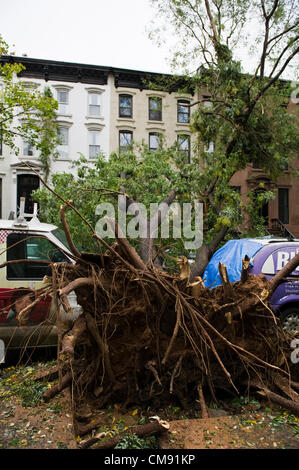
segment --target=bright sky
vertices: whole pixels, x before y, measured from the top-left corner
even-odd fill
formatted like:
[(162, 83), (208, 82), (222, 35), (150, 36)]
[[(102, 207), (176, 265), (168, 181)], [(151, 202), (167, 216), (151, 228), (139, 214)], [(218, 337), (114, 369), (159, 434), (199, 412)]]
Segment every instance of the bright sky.
[(165, 60), (169, 55), (168, 50), (159, 48), (149, 40), (145, 31), (147, 25), (154, 15), (154, 11), (147, 0), (0, 0), (0, 33), (5, 41), (10, 45), (10, 52), (14, 52), (19, 56), (25, 53), (29, 57), (52, 60), (118, 67), (137, 70), (166, 73), (171, 73), (170, 67)]
[[(10, 45), (10, 51), (19, 56), (25, 54), (29, 57), (44, 59), (117, 67), (150, 72), (172, 73), (169, 62), (172, 55), (166, 45), (160, 48), (147, 37), (146, 29), (157, 13), (148, 0), (0, 0), (0, 33), (5, 41)], [(239, 51), (235, 49), (236, 57), (240, 57), (245, 71), (254, 72), (254, 56), (250, 57), (246, 47), (240, 47)], [(166, 38), (172, 45), (179, 39), (170, 33)], [(162, 18), (161, 25), (165, 26)]]

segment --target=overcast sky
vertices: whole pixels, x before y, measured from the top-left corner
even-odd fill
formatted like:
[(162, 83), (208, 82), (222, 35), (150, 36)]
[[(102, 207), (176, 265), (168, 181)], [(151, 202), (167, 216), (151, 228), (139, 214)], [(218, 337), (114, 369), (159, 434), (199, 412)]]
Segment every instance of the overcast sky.
[(145, 31), (147, 25), (154, 15), (154, 11), (147, 0), (0, 0), (0, 33), (5, 41), (10, 45), (10, 51), (14, 51), (19, 56), (25, 53), (29, 57), (52, 60), (118, 67), (139, 70), (167, 73), (171, 72), (170, 67), (165, 59), (169, 56), (168, 51), (157, 47), (149, 40)]

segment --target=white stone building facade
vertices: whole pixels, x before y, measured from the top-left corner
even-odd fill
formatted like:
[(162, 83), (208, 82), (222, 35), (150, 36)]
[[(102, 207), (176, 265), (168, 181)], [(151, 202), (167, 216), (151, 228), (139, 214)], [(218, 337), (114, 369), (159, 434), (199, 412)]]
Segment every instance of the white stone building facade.
[[(73, 172), (72, 162), (82, 154), (92, 162), (97, 153), (109, 154), (109, 123), (110, 117), (109, 113), (110, 105), (108, 78), (107, 70), (92, 66), (78, 67), (73, 64), (55, 62), (24, 58), (12, 58), (16, 61), (24, 63), (26, 70), (18, 79), (24, 82), (27, 86), (42, 92), (45, 87), (49, 87), (58, 103), (57, 120), (61, 142), (57, 149), (59, 154), (58, 158), (52, 161), (51, 172)], [(33, 148), (18, 136), (15, 141), (19, 151), (18, 155), (8, 147), (3, 144), (0, 148), (0, 193), (1, 197), (0, 212), (1, 218), (13, 217), (18, 211), (20, 197), (25, 196), (27, 202), (25, 212), (31, 212), (33, 206), (30, 196), (31, 191), (39, 187), (40, 183), (36, 174), (29, 169), (25, 162), (29, 163), (36, 171), (43, 175), (42, 167), (37, 150)]]

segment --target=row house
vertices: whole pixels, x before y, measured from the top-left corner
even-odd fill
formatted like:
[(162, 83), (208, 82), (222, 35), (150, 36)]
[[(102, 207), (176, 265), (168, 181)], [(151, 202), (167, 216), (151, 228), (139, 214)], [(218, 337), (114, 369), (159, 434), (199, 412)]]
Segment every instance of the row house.
[[(152, 80), (161, 77), (161, 74), (151, 73), (97, 66), (36, 59), (25, 57), (6, 56), (1, 58), (2, 62), (18, 62), (26, 66), (17, 79), (24, 81), (24, 85), (42, 91), (46, 87), (50, 87), (54, 97), (58, 102), (58, 130), (61, 143), (58, 147), (59, 157), (52, 162), (51, 173), (74, 171), (71, 163), (81, 155), (85, 156), (91, 164), (99, 153), (104, 154), (107, 159), (112, 152), (126, 151), (133, 142), (145, 142), (153, 152), (159, 145), (162, 138), (167, 146), (177, 142), (190, 161), (191, 156), (190, 106), (195, 97), (190, 94), (168, 93), (146, 89), (146, 80)], [(27, 166), (26, 161), (42, 175), (42, 170), (37, 151), (27, 142), (19, 139), (15, 142), (20, 150), (18, 155), (4, 145), (0, 147), (0, 218), (14, 217), (18, 210), (20, 197), (26, 196), (26, 213), (31, 213), (33, 208), (31, 192), (40, 186), (39, 178)]]
[[(163, 140), (167, 146), (176, 142), (187, 155), (188, 161), (192, 160), (194, 138), (190, 130), (190, 106), (203, 97), (207, 100), (208, 96), (204, 90), (194, 93), (180, 93), (174, 88), (171, 93), (151, 89), (146, 83), (160, 78), (162, 74), (116, 68), (9, 56), (0, 58), (2, 62), (9, 61), (22, 62), (25, 67), (19, 78), (27, 87), (35, 87), (40, 91), (49, 86), (59, 105), (57, 119), (61, 144), (58, 149), (59, 156), (52, 164), (51, 172), (73, 171), (72, 162), (83, 154), (91, 163), (100, 152), (108, 158), (111, 153), (126, 151), (133, 142), (148, 144), (150, 151), (155, 151)], [(277, 189), (276, 198), (264, 206), (262, 210), (269, 232), (283, 233), (299, 237), (299, 212), (297, 207), (299, 199), (299, 180), (287, 169), (275, 183), (260, 169), (249, 165), (246, 169), (235, 174), (230, 183), (240, 192), (243, 203), (246, 204), (247, 191), (258, 189), (261, 183), (265, 190)], [(42, 169), (37, 153), (27, 142), (17, 141), (20, 151), (19, 156), (0, 143), (0, 218), (14, 217), (18, 210), (20, 197), (25, 196), (27, 201), (26, 212), (31, 213), (33, 208), (33, 202), (30, 195), (40, 184), (38, 177), (26, 167), (26, 161), (42, 175)], [(296, 104), (290, 103), (290, 112), (297, 112)], [(213, 142), (208, 150), (213, 152)]]

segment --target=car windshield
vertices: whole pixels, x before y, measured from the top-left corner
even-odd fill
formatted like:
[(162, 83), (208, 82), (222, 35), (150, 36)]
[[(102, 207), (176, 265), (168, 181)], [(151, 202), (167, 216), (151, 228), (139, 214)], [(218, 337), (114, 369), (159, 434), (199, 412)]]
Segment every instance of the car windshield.
[[(66, 247), (71, 251), (65, 234), (63, 230), (59, 228), (57, 228), (51, 231), (51, 233)], [(81, 250), (81, 249), (75, 242), (75, 245), (80, 252)]]

